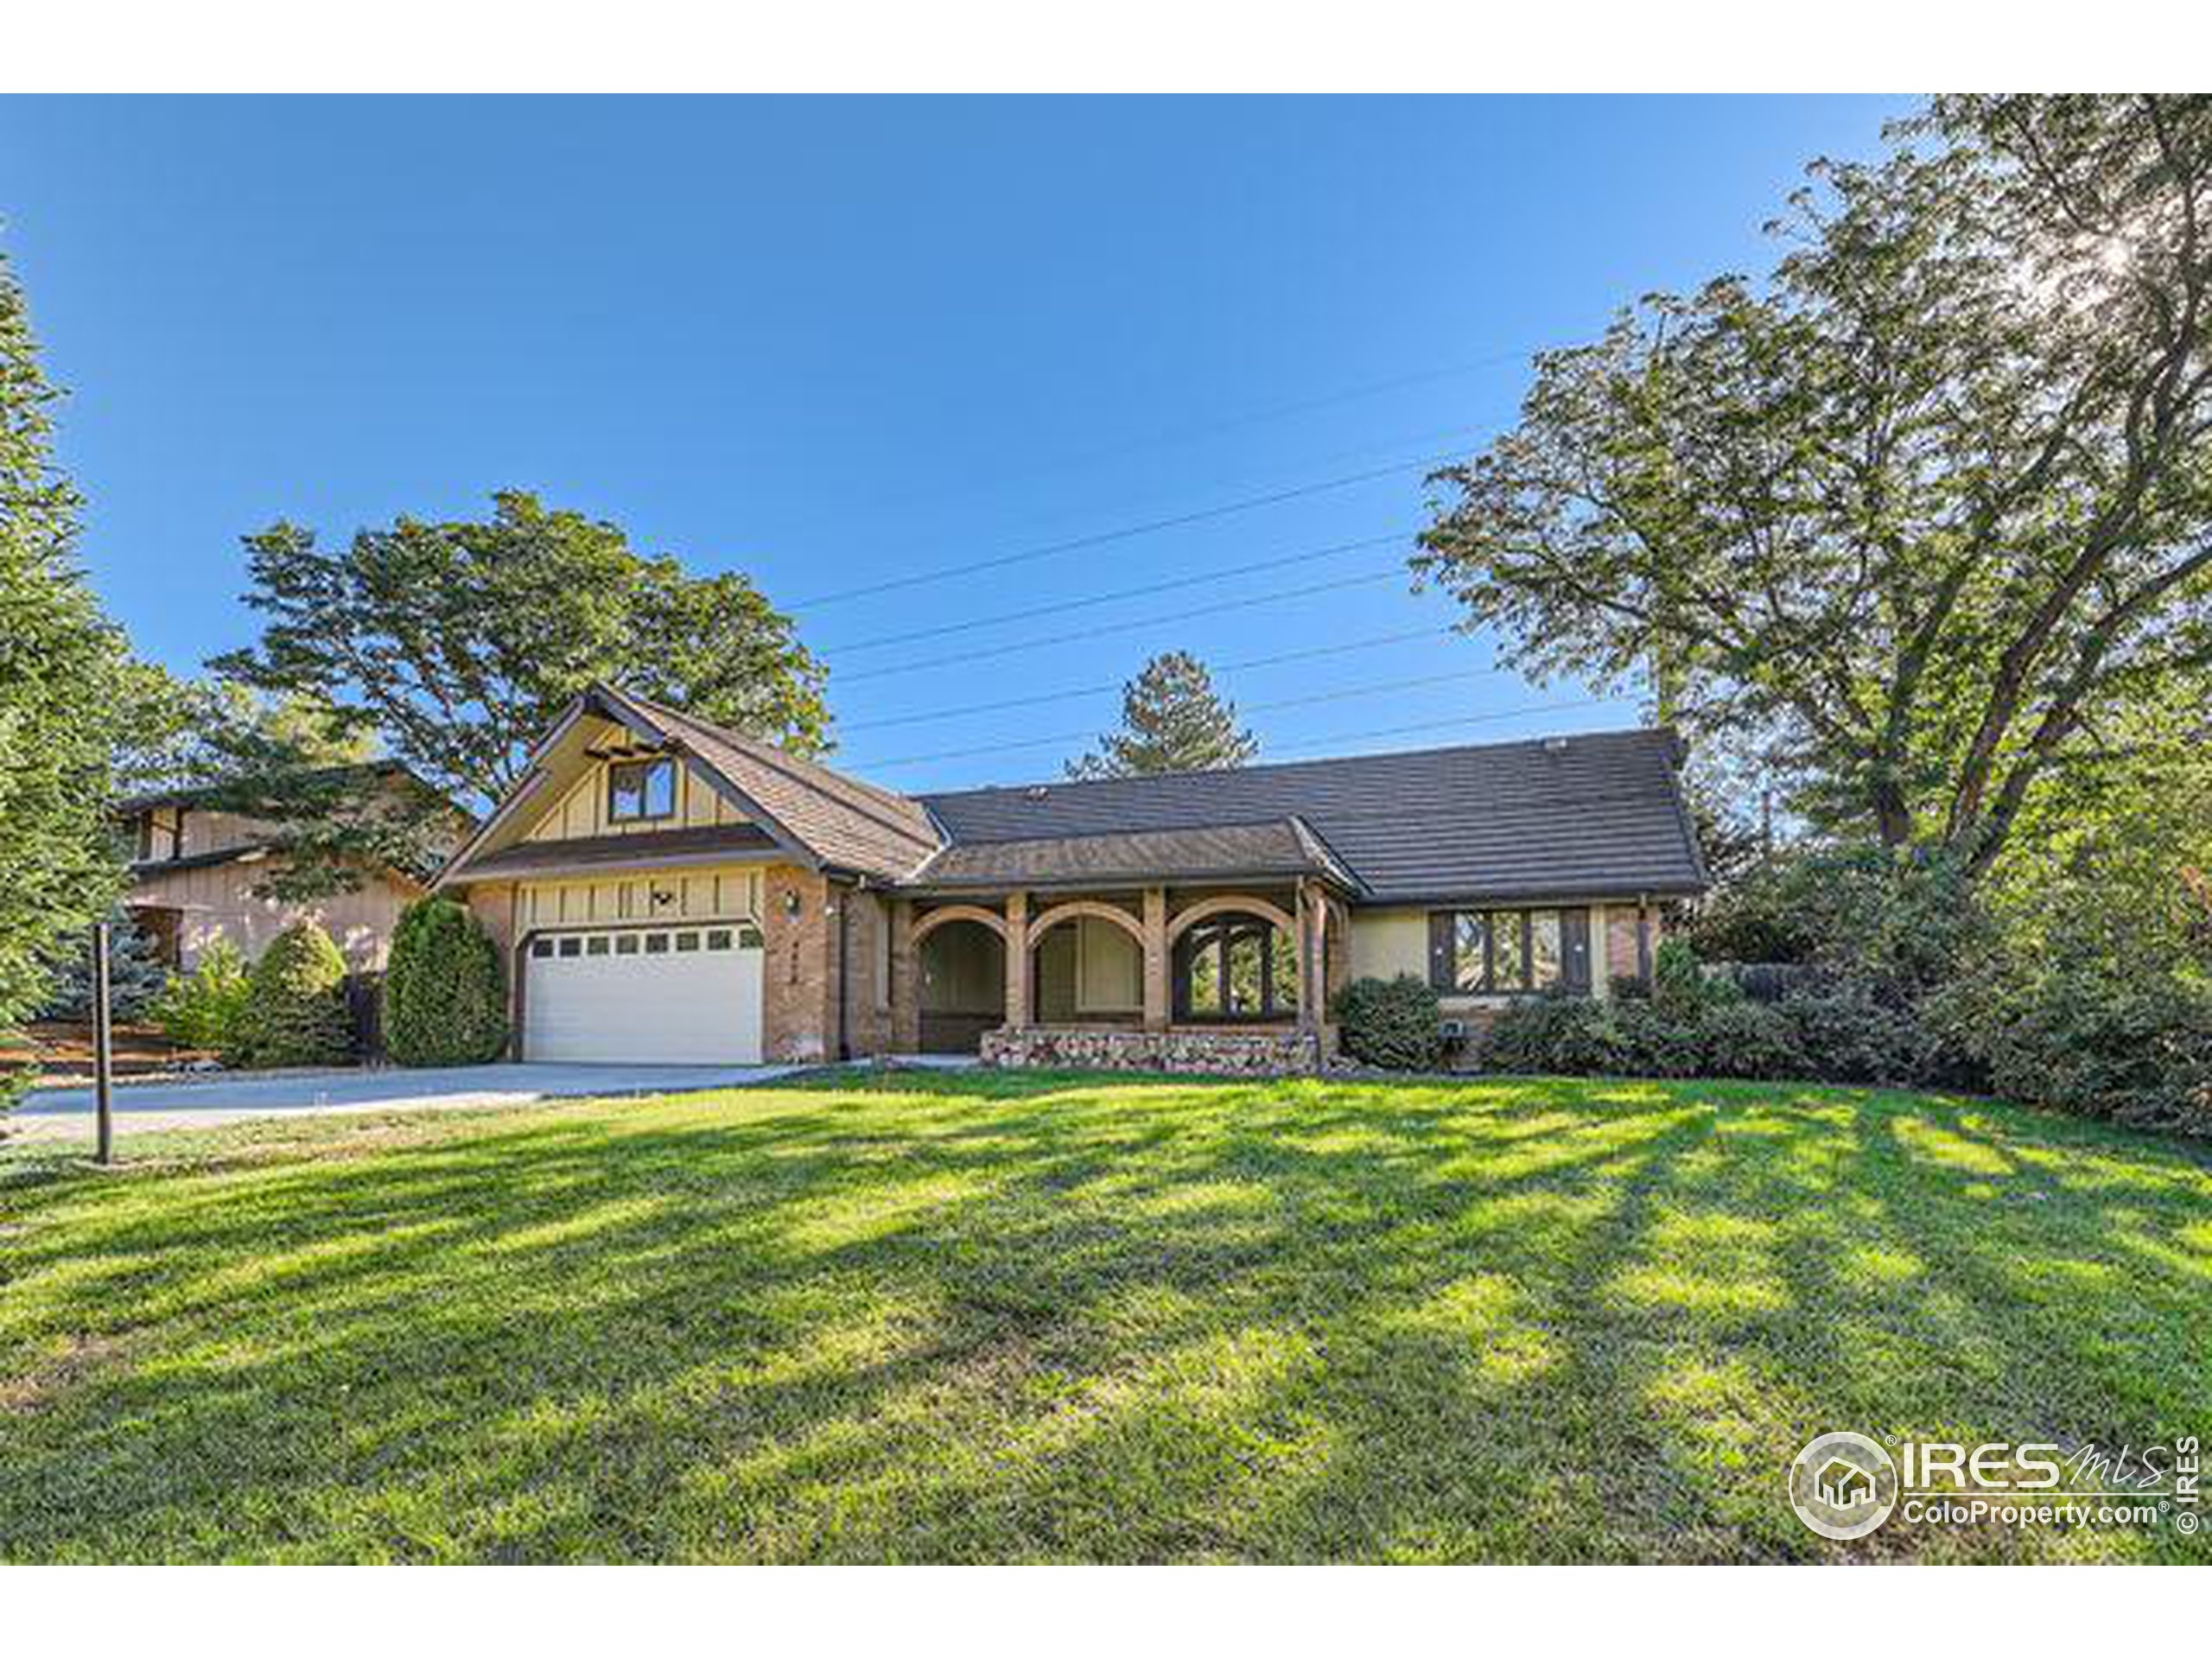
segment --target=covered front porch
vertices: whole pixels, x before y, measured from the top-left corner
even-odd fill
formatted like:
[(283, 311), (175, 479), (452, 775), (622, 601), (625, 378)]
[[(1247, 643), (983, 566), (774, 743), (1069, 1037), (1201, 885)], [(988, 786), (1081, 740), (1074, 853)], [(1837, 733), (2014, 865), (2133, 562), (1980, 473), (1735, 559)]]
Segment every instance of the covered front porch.
[(1077, 1066), (1116, 1070), (1284, 1073), (1317, 1069), (1334, 1048), (1326, 1010), (1348, 971), (1344, 897), (1324, 876), (1195, 884), (1121, 884), (923, 892), (893, 904), (893, 1008), (897, 1040), (914, 1052), (977, 1053), (986, 1065)]

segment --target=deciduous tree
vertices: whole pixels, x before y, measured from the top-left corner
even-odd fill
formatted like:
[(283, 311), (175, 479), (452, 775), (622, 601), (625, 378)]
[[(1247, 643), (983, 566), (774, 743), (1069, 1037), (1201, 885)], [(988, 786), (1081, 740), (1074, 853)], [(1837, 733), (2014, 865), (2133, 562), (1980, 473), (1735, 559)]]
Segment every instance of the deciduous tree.
[(2101, 750), (2129, 709), (2205, 696), (2212, 683), (2212, 99), (2151, 97), (1940, 99), (1897, 130), (1884, 160), (1818, 165), (1777, 230), (1790, 246), (1765, 282), (1723, 276), (1693, 295), (1646, 299), (1592, 344), (1541, 355), (1516, 428), (1439, 480), (1457, 493), (1415, 559), (1535, 674), (1649, 688), (1661, 713), (1714, 744), (1750, 743), (1796, 787), (1793, 804), (1825, 826), (1940, 849), (1976, 874), (1995, 861), (2041, 784)]
[(517, 778), (528, 748), (575, 695), (595, 681), (611, 681), (741, 731), (810, 753), (828, 742), (823, 668), (798, 642), (793, 626), (740, 573), (692, 576), (672, 557), (639, 555), (619, 528), (512, 492), (499, 494), (488, 520), (432, 523), (404, 517), (387, 528), (359, 531), (343, 548), (325, 550), (310, 531), (283, 523), (246, 539), (253, 585), (244, 601), (266, 619), (259, 644), (215, 659), (215, 671), (271, 696), (311, 696), (331, 708), (338, 732), (375, 731), (388, 753), (454, 800), (480, 806), (499, 798)]

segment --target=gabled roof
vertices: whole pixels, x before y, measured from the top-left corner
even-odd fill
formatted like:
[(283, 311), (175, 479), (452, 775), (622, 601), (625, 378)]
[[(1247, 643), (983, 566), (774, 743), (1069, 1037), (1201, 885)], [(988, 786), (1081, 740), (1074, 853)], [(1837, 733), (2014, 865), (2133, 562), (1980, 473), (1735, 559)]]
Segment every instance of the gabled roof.
[(1358, 885), (1311, 831), (1294, 817), (1255, 823), (1213, 825), (1133, 833), (1116, 833), (951, 845), (940, 852), (908, 880), (908, 887), (932, 890), (1030, 885), (1044, 887), (1143, 881), (1198, 882), (1215, 878), (1324, 876), (1356, 893)]
[[(441, 882), (614, 859), (765, 853), (770, 846), (800, 861), (919, 890), (1320, 875), (1370, 904), (1682, 895), (1702, 890), (1707, 880), (1677, 778), (1682, 748), (1671, 731), (1648, 729), (1155, 776), (901, 797), (645, 698), (595, 686), (535, 749), (526, 777), (441, 877)], [(679, 752), (754, 823), (765, 840), (678, 845), (683, 830), (628, 837), (620, 849), (560, 842), (501, 852), (497, 833), (544, 781), (548, 757), (585, 713), (620, 722), (640, 740)]]
[(761, 812), (827, 865), (893, 880), (909, 874), (940, 848), (941, 841), (925, 807), (916, 801), (857, 781), (829, 768), (643, 698), (626, 696), (625, 700), (758, 806)]
[(1705, 886), (1704, 871), (1677, 782), (1681, 747), (1671, 731), (1647, 729), (1255, 766), (1242, 769), (931, 794), (921, 798), (957, 847), (1114, 834), (1138, 834), (1295, 817), (1311, 828), (1363, 887), (1369, 902), (1686, 893)]
[[(437, 884), (501, 875), (592, 860), (593, 851), (581, 843), (546, 843), (526, 860), (498, 845), (499, 834), (544, 783), (549, 760), (580, 718), (589, 714), (618, 722), (642, 741), (665, 746), (684, 756), (703, 778), (749, 817), (769, 842), (798, 861), (893, 881), (912, 872), (943, 843), (920, 804), (853, 780), (817, 764), (614, 687), (601, 685), (582, 695), (532, 752), (525, 772), (474, 836), (463, 845), (437, 878)], [(667, 852), (686, 856), (698, 849), (677, 844), (686, 831), (667, 831), (628, 838), (623, 851), (632, 859)], [(755, 850), (750, 842), (726, 849), (734, 853)]]

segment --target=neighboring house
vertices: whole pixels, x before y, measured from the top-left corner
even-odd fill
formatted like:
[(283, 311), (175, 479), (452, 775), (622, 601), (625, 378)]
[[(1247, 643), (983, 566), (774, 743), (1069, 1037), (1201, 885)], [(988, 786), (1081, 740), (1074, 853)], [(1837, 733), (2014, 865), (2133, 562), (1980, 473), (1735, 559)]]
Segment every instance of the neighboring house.
[(1269, 1071), (1312, 1067), (1333, 1047), (1328, 1001), (1351, 976), (1413, 972), (1439, 987), (1448, 1014), (1468, 1020), (1552, 986), (1606, 995), (1614, 978), (1648, 976), (1661, 902), (1700, 892), (1705, 877), (1677, 780), (1681, 747), (1669, 732), (1637, 731), (1154, 777), (903, 797), (608, 687), (581, 697), (534, 753), (522, 781), (438, 876), (435, 887), (466, 899), (510, 954), (519, 1054), (538, 1059), (754, 1061), (966, 1050), (998, 1061)]
[[(276, 900), (256, 891), (269, 879), (273, 830), (269, 824), (213, 807), (207, 789), (181, 789), (142, 794), (122, 802), (117, 809), (131, 860), (125, 903), (139, 931), (155, 940), (158, 958), (173, 969), (189, 970), (214, 941), (226, 938), (251, 961), (287, 927), (302, 919), (313, 919), (327, 930), (355, 970), (382, 968), (398, 913), (426, 889), (416, 878), (385, 866), (364, 870), (354, 890), (307, 901)], [(418, 790), (428, 788), (396, 762), (371, 762), (362, 769), (373, 788)], [(454, 839), (468, 826), (457, 817)]]

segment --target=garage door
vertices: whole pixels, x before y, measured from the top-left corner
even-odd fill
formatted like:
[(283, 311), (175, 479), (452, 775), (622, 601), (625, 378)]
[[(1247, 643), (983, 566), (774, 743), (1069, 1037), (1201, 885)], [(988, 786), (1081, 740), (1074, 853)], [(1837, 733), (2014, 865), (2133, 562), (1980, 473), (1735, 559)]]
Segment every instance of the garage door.
[(524, 1056), (531, 1060), (751, 1064), (762, 1058), (762, 954), (753, 930), (726, 925), (569, 932), (537, 936), (530, 944), (523, 1014)]

